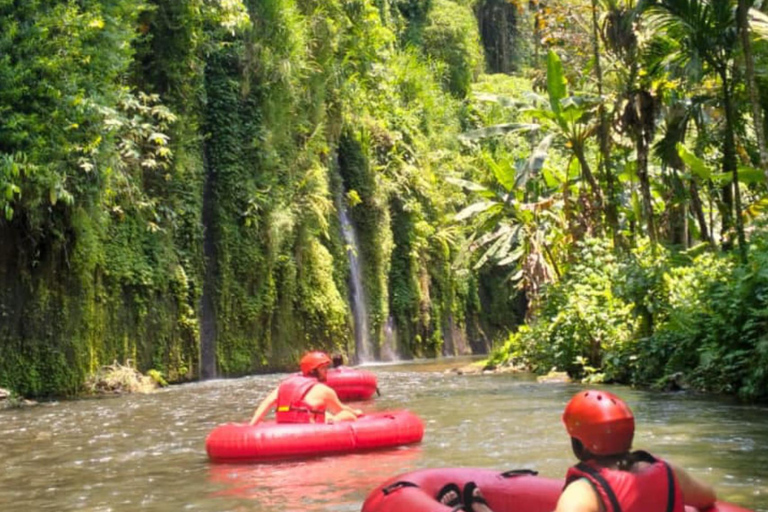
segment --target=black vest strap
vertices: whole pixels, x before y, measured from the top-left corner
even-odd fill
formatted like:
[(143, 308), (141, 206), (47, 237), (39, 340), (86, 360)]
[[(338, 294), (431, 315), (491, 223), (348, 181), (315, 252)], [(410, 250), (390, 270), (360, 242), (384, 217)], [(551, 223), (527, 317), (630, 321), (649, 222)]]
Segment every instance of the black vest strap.
[(300, 407), (292, 405), (291, 405), (289, 410), (301, 412), (305, 412), (311, 414), (320, 414), (325, 413), (325, 410), (311, 409), (313, 408), (307, 407)]
[(604, 491), (608, 498), (614, 512), (621, 512), (621, 507), (615, 494), (606, 480), (594, 469), (588, 465), (582, 462), (577, 465), (576, 468), (585, 473), (589, 474), (600, 486)]
[(675, 503), (675, 494), (674, 475), (670, 465), (663, 461), (667, 473), (668, 491), (668, 502), (666, 512), (673, 512)]
[[(638, 450), (632, 453), (631, 457), (634, 462), (641, 462), (654, 463), (661, 462), (665, 467), (667, 476), (668, 492), (666, 512), (673, 512), (675, 505), (675, 485), (674, 474), (669, 464), (654, 457), (647, 452)], [(621, 508), (615, 494), (606, 480), (594, 469), (590, 466), (582, 462), (575, 467), (585, 473), (589, 474), (599, 485), (605, 492), (613, 508), (614, 512), (621, 512)], [(589, 484), (595, 484), (591, 480)]]

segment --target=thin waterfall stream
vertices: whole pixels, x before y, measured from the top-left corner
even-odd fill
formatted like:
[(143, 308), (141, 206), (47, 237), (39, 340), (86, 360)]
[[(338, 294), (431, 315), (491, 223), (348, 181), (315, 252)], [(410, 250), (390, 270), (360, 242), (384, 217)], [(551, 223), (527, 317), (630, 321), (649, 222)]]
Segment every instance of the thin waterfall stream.
[(359, 247), (355, 230), (348, 213), (345, 201), (340, 198), (337, 202), (340, 222), (346, 246), (350, 269), (351, 306), (353, 314), (356, 358), (358, 363), (365, 363), (373, 360), (374, 356), (371, 346), (368, 327), (368, 318), (359, 251)]

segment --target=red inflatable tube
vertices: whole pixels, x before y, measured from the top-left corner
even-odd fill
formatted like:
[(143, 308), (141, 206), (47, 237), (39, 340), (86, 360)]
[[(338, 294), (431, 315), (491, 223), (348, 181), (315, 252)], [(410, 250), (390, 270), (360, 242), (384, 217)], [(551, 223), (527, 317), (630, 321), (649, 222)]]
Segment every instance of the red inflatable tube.
[(254, 426), (235, 423), (223, 424), (213, 429), (206, 439), (206, 449), (210, 460), (220, 462), (270, 461), (312, 457), (326, 454), (358, 452), (421, 442), (424, 432), (424, 424), (420, 418), (407, 410), (366, 414), (356, 421), (331, 424), (278, 424), (273, 421), (260, 423)]
[(377, 379), (376, 375), (368, 371), (344, 367), (328, 369), (326, 385), (334, 389), (342, 402), (352, 401), (369, 400), (377, 390)]
[[(527, 470), (515, 470), (507, 472), (500, 472), (495, 470), (474, 468), (440, 468), (420, 470), (400, 475), (390, 479), (369, 494), (363, 505), (362, 512), (450, 512), (451, 508), (439, 503), (436, 497), (445, 484), (454, 483), (461, 489), (470, 481), (475, 481), (493, 512), (553, 512), (564, 484), (562, 480), (538, 477), (535, 472)], [(717, 502), (715, 506), (705, 512), (752, 512), (746, 509), (724, 502)], [(686, 512), (697, 512), (694, 507), (686, 507)]]

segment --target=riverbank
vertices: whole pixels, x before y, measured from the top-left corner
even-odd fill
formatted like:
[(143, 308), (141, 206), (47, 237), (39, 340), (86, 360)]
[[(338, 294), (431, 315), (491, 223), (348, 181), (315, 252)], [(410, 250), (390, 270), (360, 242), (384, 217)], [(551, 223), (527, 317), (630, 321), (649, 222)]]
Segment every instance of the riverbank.
[[(169, 386), (161, 374), (155, 370), (150, 370), (144, 375), (131, 365), (129, 360), (125, 365), (117, 362), (102, 367), (92, 376), (87, 380), (81, 393), (75, 396), (85, 398), (94, 396), (117, 395), (132, 393), (150, 393), (162, 387)], [(0, 410), (15, 408), (20, 408), (38, 405), (37, 401), (26, 398), (11, 390), (0, 388)]]
[[(487, 359), (447, 369), (444, 373), (450, 373), (460, 375), (494, 374), (515, 373), (531, 373), (529, 369), (511, 364), (495, 364), (489, 359)], [(561, 372), (553, 370), (544, 375), (537, 376), (537, 382), (544, 383), (562, 383), (573, 382), (566, 372)]]

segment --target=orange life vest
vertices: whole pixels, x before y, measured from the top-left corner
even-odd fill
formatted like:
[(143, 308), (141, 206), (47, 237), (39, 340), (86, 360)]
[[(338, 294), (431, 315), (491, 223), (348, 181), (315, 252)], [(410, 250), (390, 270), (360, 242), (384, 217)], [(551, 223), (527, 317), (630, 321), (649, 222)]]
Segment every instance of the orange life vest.
[(325, 408), (319, 409), (312, 409), (304, 400), (305, 395), (318, 383), (317, 379), (312, 378), (299, 375), (294, 375), (282, 382), (279, 387), (276, 405), (276, 423), (325, 423)]

